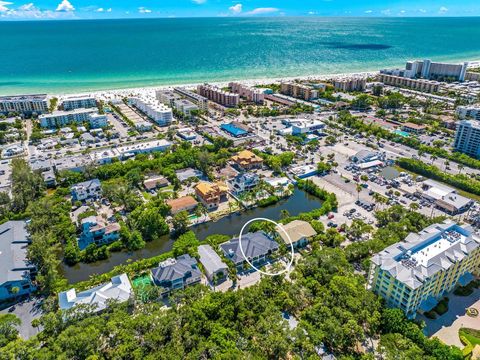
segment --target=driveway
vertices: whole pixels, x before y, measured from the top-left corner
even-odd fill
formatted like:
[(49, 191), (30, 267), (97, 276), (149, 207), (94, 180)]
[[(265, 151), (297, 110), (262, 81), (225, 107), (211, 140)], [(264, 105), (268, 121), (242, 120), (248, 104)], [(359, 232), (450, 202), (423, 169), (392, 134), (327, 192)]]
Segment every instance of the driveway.
[(443, 315), (434, 319), (429, 319), (423, 316), (419, 316), (418, 318), (426, 322), (426, 326), (424, 330), (427, 336), (436, 337), (448, 345), (454, 345), (460, 348), (464, 347), (459, 338), (458, 332), (461, 327), (467, 327), (480, 330), (480, 318), (474, 318), (466, 315), (466, 308), (473, 307), (480, 311), (480, 289), (476, 289), (470, 296), (463, 297), (461, 296), (449, 295), (449, 310)]
[(11, 313), (16, 315), (22, 322), (18, 329), (19, 333), (22, 338), (27, 339), (35, 335), (39, 332), (37, 328), (35, 328), (30, 324), (33, 320), (38, 318), (42, 315), (41, 304), (42, 299), (37, 298), (33, 298), (33, 299), (21, 302), (15, 305), (13, 311), (9, 311), (12, 307), (0, 311), (0, 313), (4, 314)]

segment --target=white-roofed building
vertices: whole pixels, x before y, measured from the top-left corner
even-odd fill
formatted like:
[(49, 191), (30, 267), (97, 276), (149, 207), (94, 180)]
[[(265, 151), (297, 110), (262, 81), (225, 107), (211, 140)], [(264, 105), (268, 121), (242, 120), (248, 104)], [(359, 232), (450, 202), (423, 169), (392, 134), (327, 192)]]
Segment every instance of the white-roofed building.
[(107, 306), (109, 301), (113, 301), (124, 302), (130, 299), (133, 293), (132, 286), (126, 273), (112, 277), (110, 282), (106, 283), (85, 291), (77, 293), (74, 288), (60, 293), (58, 296), (59, 300), (59, 308), (62, 310), (67, 310), (79, 305), (89, 305), (93, 307), (93, 311), (96, 312), (104, 310)]
[(470, 199), (457, 193), (456, 189), (430, 179), (428, 179), (421, 183), (419, 188), (417, 189), (416, 194), (432, 202), (443, 211), (451, 215), (455, 215), (463, 212), (469, 209), (472, 204), (473, 206), (473, 200)]
[(163, 126), (169, 125), (173, 119), (172, 109), (162, 103), (153, 96), (145, 95), (141, 95), (143, 96), (129, 98), (129, 102), (140, 110), (157, 123), (158, 125)]

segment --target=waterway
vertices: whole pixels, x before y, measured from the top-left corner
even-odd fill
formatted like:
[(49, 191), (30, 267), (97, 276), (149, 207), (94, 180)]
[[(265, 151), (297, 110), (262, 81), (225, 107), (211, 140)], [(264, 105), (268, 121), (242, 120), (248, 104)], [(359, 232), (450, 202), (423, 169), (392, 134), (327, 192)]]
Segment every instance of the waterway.
[[(208, 236), (214, 234), (223, 234), (231, 236), (238, 235), (243, 225), (248, 221), (257, 217), (262, 217), (274, 220), (280, 219), (280, 214), (282, 210), (286, 210), (292, 215), (310, 211), (321, 206), (322, 202), (317, 198), (310, 195), (296, 188), (292, 195), (288, 198), (266, 208), (256, 208), (236, 214), (224, 217), (217, 221), (197, 225), (191, 228), (195, 232), (198, 239), (203, 240)], [(144, 248), (133, 252), (119, 252), (111, 253), (109, 259), (88, 264), (80, 263), (72, 267), (64, 265), (62, 267), (63, 273), (70, 283), (74, 283), (88, 279), (91, 275), (104, 273), (110, 271), (116, 266), (121, 264), (155, 256), (171, 250), (174, 241), (167, 235), (157, 240), (147, 243)]]

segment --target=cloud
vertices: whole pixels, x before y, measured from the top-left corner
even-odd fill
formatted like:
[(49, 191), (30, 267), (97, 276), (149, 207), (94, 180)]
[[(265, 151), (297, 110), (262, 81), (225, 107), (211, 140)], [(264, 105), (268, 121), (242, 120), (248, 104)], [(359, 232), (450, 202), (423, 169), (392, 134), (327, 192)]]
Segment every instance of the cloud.
[(371, 10), (367, 10), (366, 9), (365, 14), (370, 14), (374, 12)]
[(279, 10), (278, 8), (268, 7), (266, 8), (259, 8), (253, 9), (253, 10), (246, 13), (248, 15), (255, 15), (273, 13), (278, 12)]
[(229, 6), (229, 11), (230, 11), (235, 14), (238, 14), (242, 12), (242, 4), (239, 3), (239, 4), (234, 5), (230, 7)]
[(386, 10), (382, 10), (381, 13), (381, 14), (385, 15), (389, 15), (391, 14), (391, 10), (389, 9), (384, 9)]
[(317, 13), (313, 11), (309, 11), (308, 14), (309, 15), (314, 15)]
[(419, 12), (421, 13), (425, 13), (428, 11), (424, 9), (419, 9)]
[(0, 18), (25, 19), (34, 19), (38, 20), (47, 19), (72, 18), (75, 18), (74, 12), (70, 11), (70, 12), (61, 11), (43, 10), (40, 9), (35, 6), (34, 3), (27, 3), (22, 5), (15, 9), (9, 9), (6, 11), (0, 12)]
[(203, 4), (207, 1), (205, 0), (192, 0), (192, 2), (193, 2), (200, 5), (201, 4)]
[(138, 10), (138, 12), (144, 14), (150, 13), (153, 11), (144, 7), (139, 7)]
[(13, 3), (9, 2), (0, 1), (0, 12), (5, 12), (9, 11), (8, 5), (13, 5), (11, 4)]
[(94, 11), (99, 12), (111, 12), (112, 10), (112, 8), (105, 9), (101, 7), (97, 9)]
[(439, 13), (443, 14), (447, 12), (448, 12), (448, 8), (447, 8), (444, 6), (442, 6), (441, 8), (440, 6)]
[(74, 6), (68, 1), (70, 0), (62, 0), (62, 2), (58, 4), (57, 8), (56, 9), (57, 12), (70, 12), (75, 10)]

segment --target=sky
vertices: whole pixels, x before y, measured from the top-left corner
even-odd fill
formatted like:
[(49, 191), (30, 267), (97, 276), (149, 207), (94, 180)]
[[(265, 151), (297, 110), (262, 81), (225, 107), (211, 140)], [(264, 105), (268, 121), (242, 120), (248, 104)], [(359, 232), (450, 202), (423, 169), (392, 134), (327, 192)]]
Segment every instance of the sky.
[(357, 16), (371, 17), (376, 16), (393, 17), (456, 16), (480, 16), (480, 0), (59, 0), (15, 0), (0, 0), (0, 20), (81, 19), (138, 18), (161, 17), (222, 17), (249, 16), (253, 17), (272, 16)]

